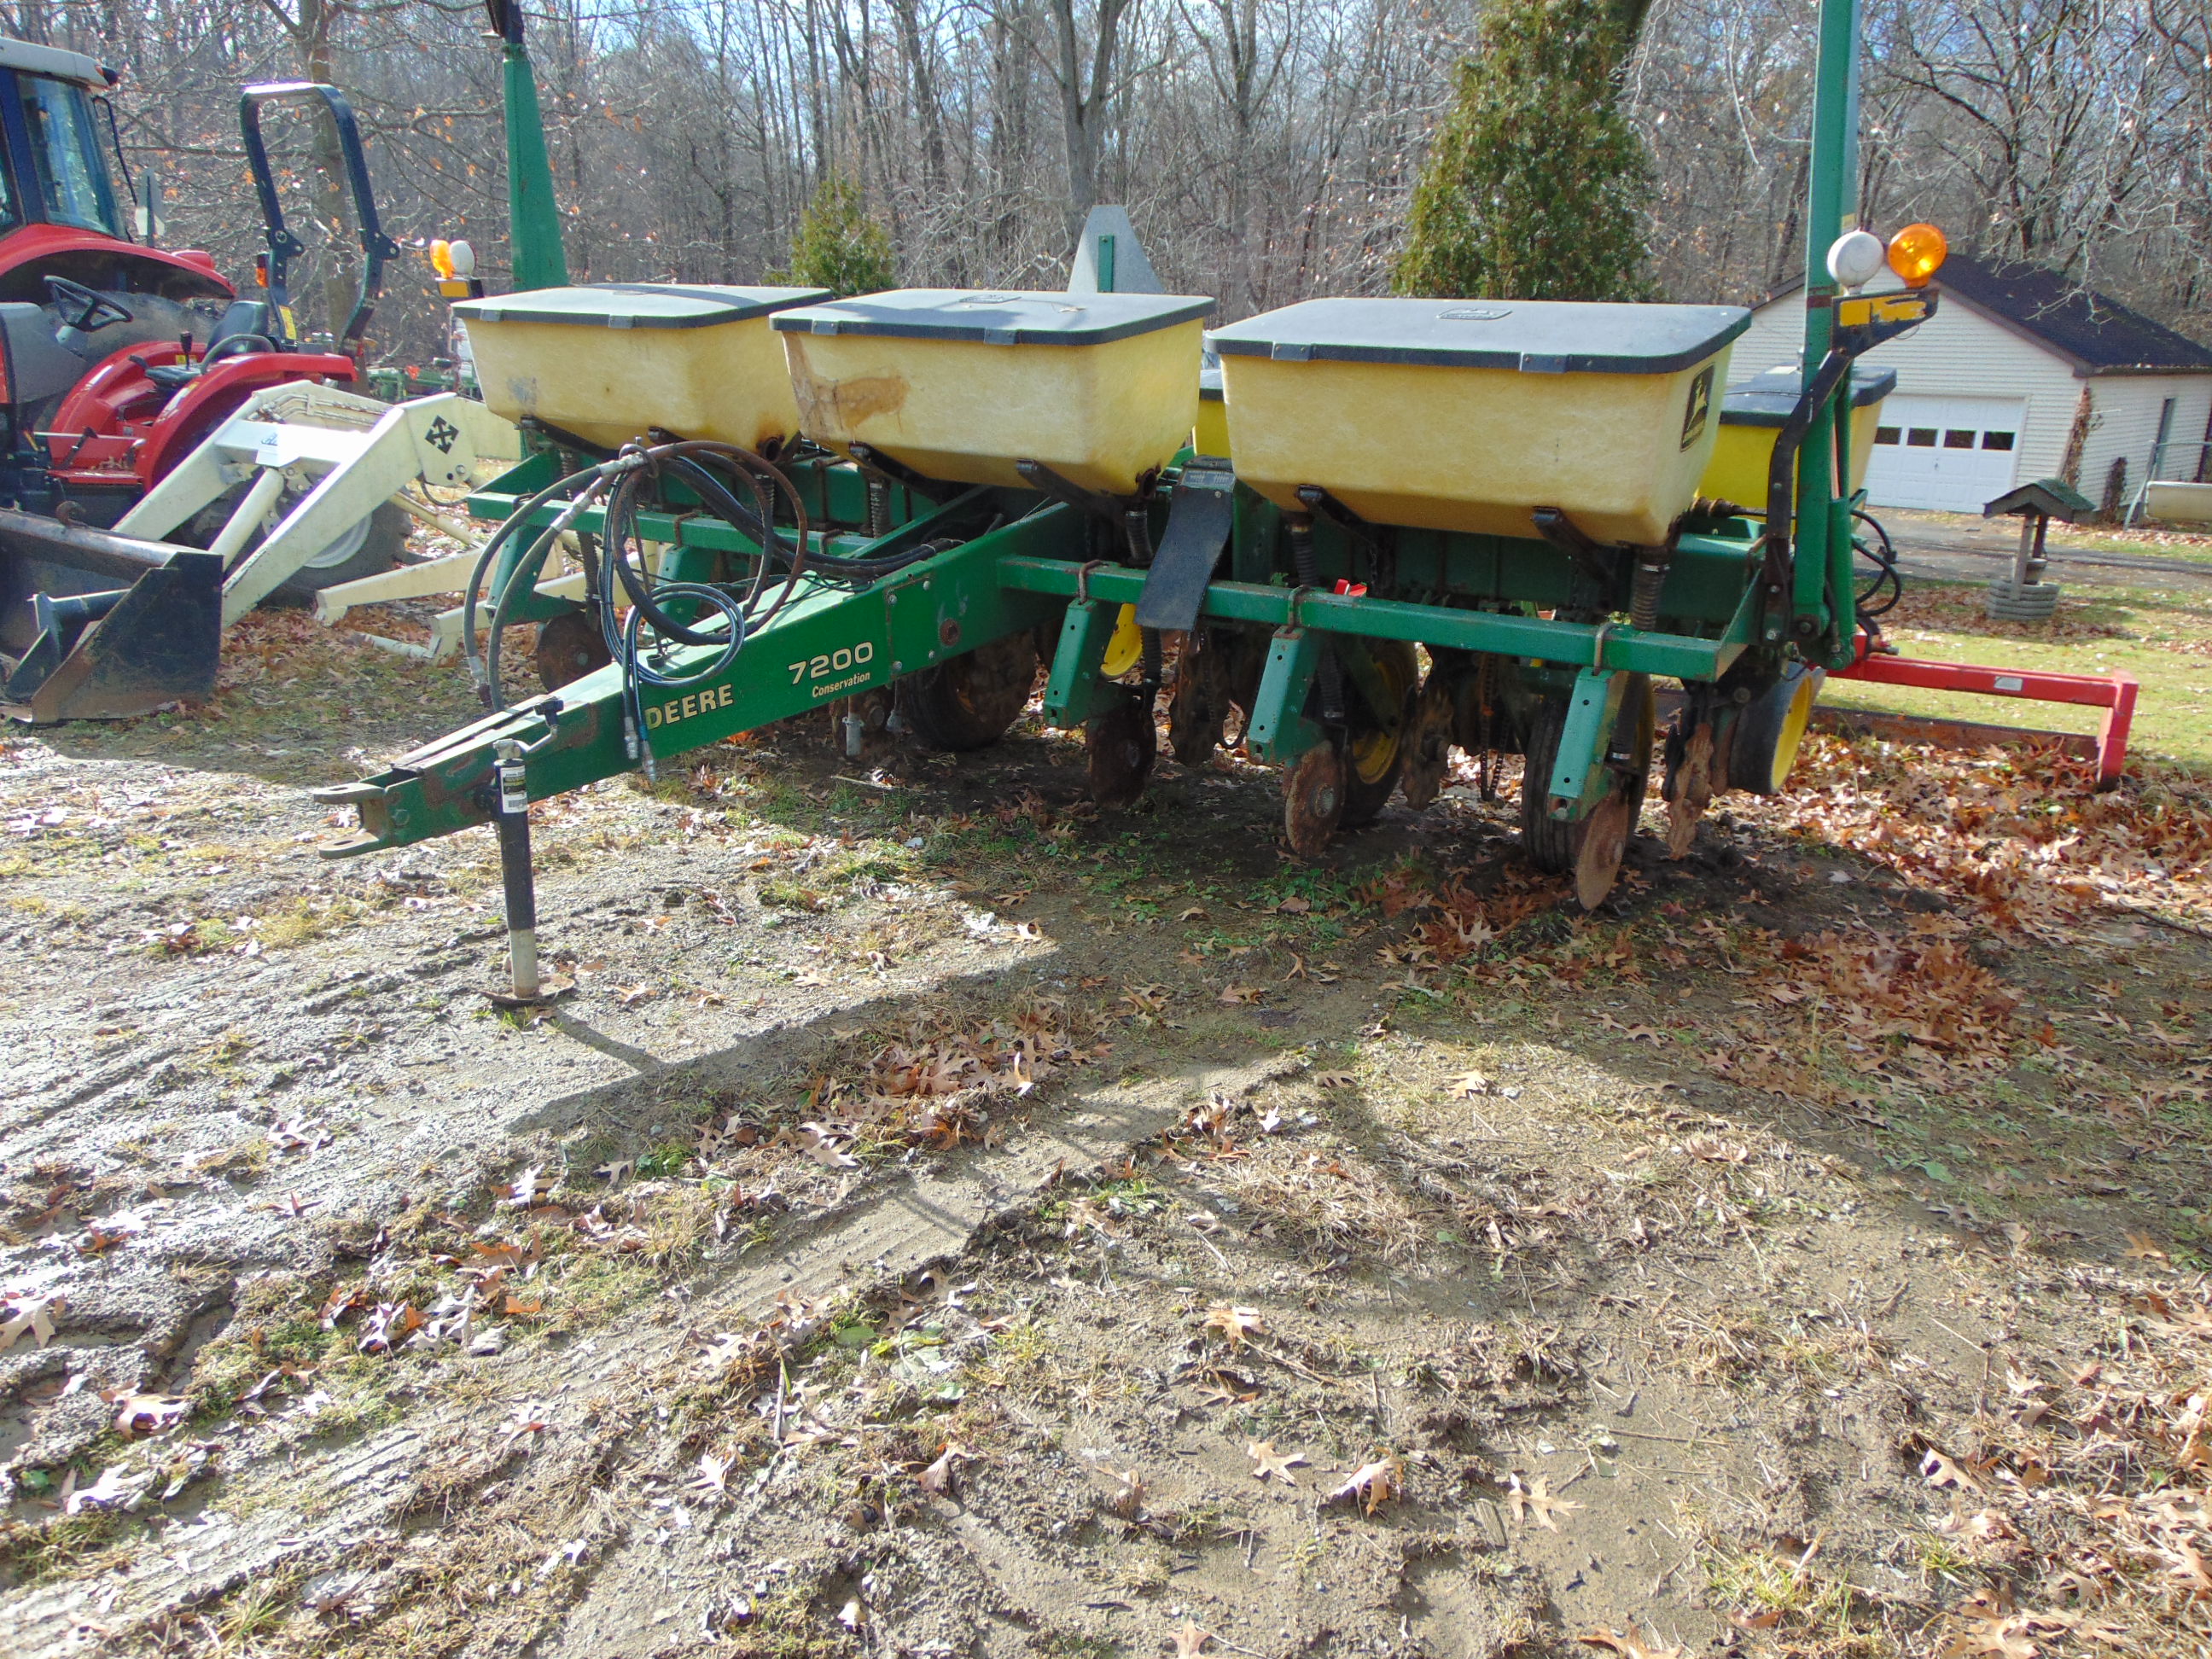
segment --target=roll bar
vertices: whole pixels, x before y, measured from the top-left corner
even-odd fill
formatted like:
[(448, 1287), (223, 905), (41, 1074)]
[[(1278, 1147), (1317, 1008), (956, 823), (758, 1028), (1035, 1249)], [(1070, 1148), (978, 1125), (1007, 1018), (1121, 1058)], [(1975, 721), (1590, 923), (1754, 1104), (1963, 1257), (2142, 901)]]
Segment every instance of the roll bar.
[(271, 301), (281, 307), (290, 303), (286, 282), (288, 264), (305, 252), (305, 246), (288, 229), (261, 130), (262, 110), (269, 104), (321, 102), (330, 113), (338, 138), (348, 188), (353, 201), (363, 261), (359, 295), (337, 342), (340, 350), (357, 356), (381, 289), (385, 264), (398, 253), (397, 245), (381, 228), (357, 122), (349, 101), (337, 88), (325, 83), (300, 82), (254, 84), (243, 88), (240, 106), (240, 128), (263, 217), (268, 252), (268, 286)]

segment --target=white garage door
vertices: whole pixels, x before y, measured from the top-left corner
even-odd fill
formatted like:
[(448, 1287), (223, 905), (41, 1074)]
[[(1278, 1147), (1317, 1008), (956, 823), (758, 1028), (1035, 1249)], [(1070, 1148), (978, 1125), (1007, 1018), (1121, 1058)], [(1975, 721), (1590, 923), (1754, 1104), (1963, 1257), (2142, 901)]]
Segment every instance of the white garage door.
[(1866, 481), (1870, 505), (1978, 513), (1985, 503), (2011, 489), (2024, 406), (2021, 400), (1945, 398), (1893, 394), (1883, 405)]

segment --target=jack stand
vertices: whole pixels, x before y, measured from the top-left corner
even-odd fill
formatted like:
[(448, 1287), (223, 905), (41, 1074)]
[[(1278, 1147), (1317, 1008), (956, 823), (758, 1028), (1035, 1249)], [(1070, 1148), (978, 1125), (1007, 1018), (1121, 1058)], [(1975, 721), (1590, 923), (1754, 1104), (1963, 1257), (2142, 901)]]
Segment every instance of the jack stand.
[(529, 1006), (551, 1000), (574, 987), (569, 981), (542, 981), (538, 964), (534, 883), (528, 815), (528, 795), (523, 744), (517, 739), (501, 739), (495, 744), (495, 822), (499, 844), (510, 957), (510, 988), (489, 993), (490, 1000), (502, 1006)]

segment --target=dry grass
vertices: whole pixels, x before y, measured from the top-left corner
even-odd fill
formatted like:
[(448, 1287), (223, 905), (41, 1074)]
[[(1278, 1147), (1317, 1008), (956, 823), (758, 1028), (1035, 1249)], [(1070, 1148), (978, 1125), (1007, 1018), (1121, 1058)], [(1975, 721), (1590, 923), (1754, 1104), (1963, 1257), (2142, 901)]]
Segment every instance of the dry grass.
[(1210, 1182), (1237, 1206), (1235, 1222), (1259, 1237), (1331, 1252), (1358, 1250), (1395, 1263), (1414, 1255), (1425, 1237), (1420, 1217), (1406, 1195), (1375, 1165), (1346, 1147), (1316, 1147), (1310, 1137), (1293, 1141), (1267, 1140), (1252, 1148), (1248, 1155), (1218, 1164), (1209, 1170)]

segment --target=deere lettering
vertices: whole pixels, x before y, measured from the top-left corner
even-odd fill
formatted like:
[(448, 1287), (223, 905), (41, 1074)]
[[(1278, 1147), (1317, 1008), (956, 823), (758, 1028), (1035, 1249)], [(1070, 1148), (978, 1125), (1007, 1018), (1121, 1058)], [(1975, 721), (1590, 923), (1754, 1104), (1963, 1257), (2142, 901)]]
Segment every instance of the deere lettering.
[(696, 717), (699, 714), (732, 707), (734, 696), (734, 684), (726, 683), (720, 686), (647, 707), (644, 719), (649, 730)]

